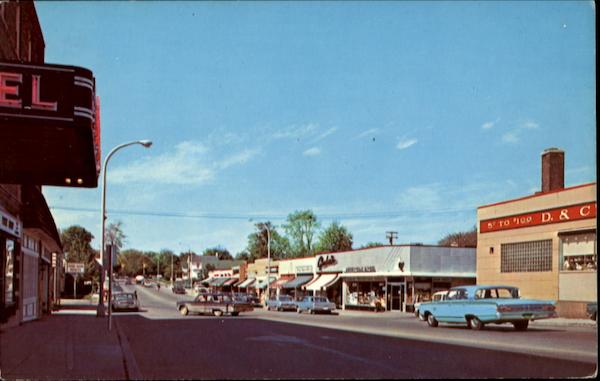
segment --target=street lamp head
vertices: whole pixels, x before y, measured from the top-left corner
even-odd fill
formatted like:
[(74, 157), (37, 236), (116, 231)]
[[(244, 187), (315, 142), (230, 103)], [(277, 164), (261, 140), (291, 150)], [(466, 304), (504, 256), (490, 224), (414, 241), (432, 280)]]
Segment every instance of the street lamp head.
[(152, 141), (148, 140), (141, 140), (137, 142), (142, 145), (146, 148), (148, 148), (152, 145)]

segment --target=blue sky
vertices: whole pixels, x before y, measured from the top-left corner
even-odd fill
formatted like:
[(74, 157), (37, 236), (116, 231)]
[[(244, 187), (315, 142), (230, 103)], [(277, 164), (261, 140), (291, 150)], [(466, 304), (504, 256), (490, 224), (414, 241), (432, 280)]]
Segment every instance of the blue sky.
[[(470, 229), (475, 225), (477, 206), (531, 194), (540, 188), (540, 154), (548, 146), (566, 150), (566, 186), (596, 181), (594, 6), (588, 1), (482, 2), (416, 2), (107, 2), (36, 2), (46, 45), (46, 62), (84, 66), (94, 72), (102, 109), (102, 152), (129, 140), (150, 139), (155, 143), (149, 150), (133, 145), (112, 157), (108, 170), (107, 205), (109, 222), (121, 220), (128, 238), (125, 246), (146, 250), (203, 250), (220, 244), (235, 254), (244, 249), (254, 222), (268, 219), (279, 226), (293, 210), (312, 209), (325, 226), (335, 219), (352, 231), (356, 247), (371, 241), (385, 242), (385, 231), (398, 231), (398, 243), (435, 243), (448, 233)], [(43, 188), (59, 228), (78, 223), (100, 237), (100, 189)], [(169, 217), (127, 214), (123, 211), (178, 215)]]

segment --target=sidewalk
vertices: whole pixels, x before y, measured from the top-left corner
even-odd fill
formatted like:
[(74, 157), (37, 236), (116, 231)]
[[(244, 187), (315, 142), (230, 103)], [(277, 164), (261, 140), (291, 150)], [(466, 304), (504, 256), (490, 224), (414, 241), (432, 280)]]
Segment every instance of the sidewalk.
[(81, 301), (62, 300), (62, 308), (51, 316), (0, 332), (0, 379), (127, 379), (126, 363), (115, 325), (109, 333), (106, 318), (96, 318), (96, 305), (91, 304), (89, 300)]

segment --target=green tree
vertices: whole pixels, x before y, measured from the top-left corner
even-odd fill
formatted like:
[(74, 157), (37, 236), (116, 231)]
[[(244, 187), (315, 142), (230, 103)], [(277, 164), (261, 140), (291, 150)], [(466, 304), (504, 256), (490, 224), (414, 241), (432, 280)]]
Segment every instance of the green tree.
[(385, 244), (378, 242), (369, 242), (366, 244), (361, 246), (360, 249), (371, 248), (376, 247), (380, 247), (385, 246)]
[(313, 240), (316, 233), (320, 226), (316, 216), (311, 210), (306, 210), (302, 211), (297, 211), (287, 216), (287, 223), (283, 226), (291, 242), (291, 257), (300, 257), (309, 256), (314, 254), (314, 245)]
[(268, 254), (268, 249), (269, 237), (270, 235), (270, 253), (272, 259), (281, 259), (286, 257), (290, 250), (289, 241), (286, 237), (281, 236), (273, 225), (269, 221), (265, 222), (260, 222), (255, 224), (256, 231), (248, 236), (248, 245), (245, 252), (247, 259), (252, 261), (256, 259), (267, 258)]
[(96, 251), (91, 246), (91, 242), (94, 237), (91, 233), (81, 226), (75, 225), (60, 231), (60, 238), (65, 254), (65, 258), (67, 262), (71, 262), (84, 263), (85, 268), (85, 272), (83, 276), (84, 280), (89, 280), (96, 279), (99, 275), (98, 267), (95, 258)]
[(235, 259), (238, 260), (250, 261), (250, 255), (248, 251), (243, 251), (236, 254)]
[(334, 221), (333, 223), (320, 233), (318, 242), (316, 248), (316, 253), (335, 252), (347, 251), (352, 250), (353, 238), (352, 234), (347, 229), (347, 228)]
[(117, 221), (116, 223), (111, 223), (106, 227), (105, 232), (105, 241), (107, 244), (111, 244), (115, 245), (118, 249), (121, 249), (126, 240), (126, 236), (123, 232), (123, 225), (121, 221)]
[(231, 260), (234, 258), (233, 257), (228, 250), (222, 247), (218, 246), (217, 247), (205, 249), (202, 255), (205, 256), (214, 256), (218, 257), (219, 260)]
[(467, 231), (447, 234), (445, 237), (438, 241), (438, 245), (445, 246), (468, 247), (472, 248), (477, 247), (477, 228), (475, 225), (471, 230)]

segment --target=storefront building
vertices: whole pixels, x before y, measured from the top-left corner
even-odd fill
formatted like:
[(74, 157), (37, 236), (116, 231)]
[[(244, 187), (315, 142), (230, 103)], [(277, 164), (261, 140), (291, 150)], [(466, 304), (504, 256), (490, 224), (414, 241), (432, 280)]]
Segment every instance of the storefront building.
[(354, 309), (397, 311), (411, 312), (413, 303), (417, 300), (428, 300), (433, 292), (460, 285), (475, 284), (475, 262), (476, 250), (472, 248), (464, 248), (418, 245), (396, 245), (370, 248), (351, 251), (323, 254), (316, 256), (316, 269), (317, 277), (304, 288), (316, 294), (325, 295), (343, 309)]
[(557, 300), (557, 311), (560, 317), (585, 317), (586, 303), (597, 301), (597, 256), (596, 223), (597, 206), (596, 201), (596, 183), (585, 184), (564, 188), (564, 151), (554, 148), (542, 152), (542, 191), (533, 195), (479, 207), (477, 212), (478, 224), (477, 277), (479, 283), (506, 284), (520, 287), (522, 297)]
[(305, 286), (314, 279), (316, 266), (316, 257), (312, 256), (311, 257), (288, 259), (279, 261), (279, 277), (275, 285), (273, 293), (280, 295), (289, 295), (295, 300), (300, 300), (307, 294)]
[(64, 278), (62, 249), (55, 223), (41, 191), (43, 185), (86, 187), (96, 187), (100, 166), (100, 131), (95, 92), (95, 81), (91, 71), (80, 67), (44, 64), (45, 44), (33, 2), (25, 1), (1, 1), (0, 6), (0, 324), (5, 327), (35, 319), (50, 311), (60, 299), (61, 282)]
[(253, 262), (247, 264), (247, 279), (240, 287), (240, 291), (246, 290), (248, 293), (256, 295), (261, 301), (261, 303), (264, 302), (264, 298), (267, 290), (267, 285), (272, 288), (277, 279), (279, 265), (279, 261), (273, 260), (270, 261), (270, 276), (267, 277), (268, 273), (267, 270), (269, 266), (267, 257), (261, 259), (257, 259)]

